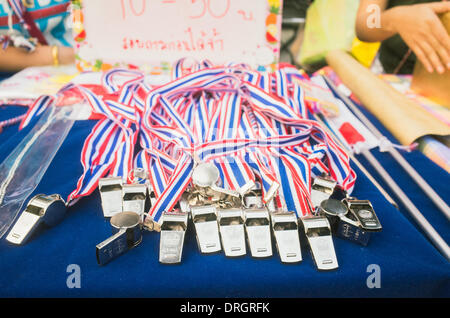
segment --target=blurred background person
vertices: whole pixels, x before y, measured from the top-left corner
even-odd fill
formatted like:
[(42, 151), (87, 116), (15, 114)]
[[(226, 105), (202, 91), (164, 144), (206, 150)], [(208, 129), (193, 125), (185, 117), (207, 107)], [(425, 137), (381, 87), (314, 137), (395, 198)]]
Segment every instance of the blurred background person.
[(74, 63), (75, 59), (75, 55), (72, 46), (72, 35), (70, 27), (70, 0), (0, 0), (0, 71), (5, 72), (15, 72), (31, 66), (38, 66), (68, 64)]
[[(356, 21), (356, 35), (361, 41), (370, 42), (382, 42), (379, 52), (379, 59), (386, 73), (401, 74), (411, 74), (417, 57), (430, 73), (435, 71), (439, 73), (443, 73), (450, 68), (450, 37), (440, 20), (438, 15), (450, 11), (450, 1), (422, 0), (361, 0)], [(373, 19), (378, 10), (380, 14), (379, 18), (380, 26), (374, 27), (368, 23), (368, 19)]]

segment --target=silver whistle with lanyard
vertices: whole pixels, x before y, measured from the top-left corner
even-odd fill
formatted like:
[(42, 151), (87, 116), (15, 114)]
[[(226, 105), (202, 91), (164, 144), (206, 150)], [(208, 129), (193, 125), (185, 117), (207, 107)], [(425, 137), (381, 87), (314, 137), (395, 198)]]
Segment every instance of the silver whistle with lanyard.
[(241, 208), (217, 208), (217, 213), (219, 225), (219, 230), (222, 244), (224, 252), (227, 257), (235, 257), (242, 256), (246, 254), (245, 236), (244, 223), (244, 217), (243, 212)]
[(49, 195), (40, 194), (33, 197), (29, 202), (26, 208), (20, 216), (6, 238), (8, 242), (19, 245), (26, 243), (36, 229), (41, 223), (51, 227), (56, 225), (61, 222), (65, 215), (66, 207), (64, 200), (57, 194)]
[(120, 212), (111, 217), (110, 222), (113, 234), (114, 235), (110, 237), (96, 246), (96, 254), (98, 265), (104, 265), (115, 259), (141, 243), (142, 239), (142, 231), (141, 216), (135, 212)]
[(336, 269), (338, 268), (338, 264), (333, 242), (331, 232), (330, 224), (327, 218), (323, 216), (309, 216), (307, 217), (301, 218), (305, 234), (309, 244), (314, 261), (318, 269), (323, 271)]
[(145, 203), (147, 195), (147, 187), (145, 184), (141, 184), (135, 183), (137, 184), (127, 184), (122, 186), (122, 203), (123, 211), (130, 211), (135, 212), (142, 216), (145, 211)]
[(382, 230), (381, 224), (374, 210), (370, 201), (368, 200), (359, 200), (352, 198), (348, 198), (343, 200), (347, 205), (350, 212), (355, 216), (359, 223), (361, 228), (367, 231), (377, 232)]
[(175, 211), (170, 213), (164, 212), (161, 219), (160, 243), (159, 262), (163, 264), (176, 264), (181, 262), (185, 236), (187, 229), (190, 209), (187, 201), (188, 197), (188, 192), (184, 192), (177, 204)]
[(98, 184), (101, 199), (101, 203), (104, 217), (111, 217), (118, 213), (123, 212), (123, 206), (122, 202), (123, 198), (122, 191), (123, 185), (123, 181), (122, 177), (108, 177), (99, 179), (99, 186)]
[(327, 199), (332, 195), (335, 188), (337, 184), (337, 182), (328, 177), (322, 177), (320, 176), (315, 178), (311, 187), (311, 199), (314, 209), (315, 209), (320, 206), (321, 202)]
[(339, 237), (359, 244), (364, 246), (368, 245), (371, 236), (371, 232), (381, 231), (381, 225), (378, 220), (370, 202), (366, 200), (356, 200), (351, 198), (347, 198), (341, 201), (334, 199), (329, 199), (322, 202), (320, 208), (320, 213), (326, 216), (330, 222), (333, 234)]
[(220, 241), (218, 224), (216, 210), (215, 206), (213, 204), (204, 205), (190, 206), (191, 214), (194, 225), (196, 232), (196, 237), (198, 245), (200, 252), (206, 254), (218, 252), (222, 249)]
[(192, 181), (194, 185), (203, 195), (208, 196), (213, 196), (219, 194), (225, 195), (229, 195), (234, 197), (238, 197), (240, 196), (239, 192), (223, 188), (218, 186), (218, 183), (220, 179), (220, 173), (217, 167), (212, 163), (207, 162), (198, 164), (194, 169), (192, 175)]
[(269, 211), (263, 203), (261, 191), (256, 190), (248, 193), (243, 197), (243, 201), (245, 221), (245, 228), (247, 236), (247, 239), (252, 257), (261, 258), (269, 257), (273, 255), (272, 248), (270, 222), (270, 218)]
[(178, 211), (169, 213), (164, 212), (162, 216), (162, 221), (160, 235), (160, 245), (159, 262), (165, 264), (173, 264), (180, 263), (182, 258), (182, 253), (188, 220), (188, 214), (184, 212)]
[(282, 263), (296, 263), (302, 261), (301, 244), (300, 246), (299, 230), (297, 217), (295, 212), (272, 212), (271, 215), (272, 227), (279, 255)]

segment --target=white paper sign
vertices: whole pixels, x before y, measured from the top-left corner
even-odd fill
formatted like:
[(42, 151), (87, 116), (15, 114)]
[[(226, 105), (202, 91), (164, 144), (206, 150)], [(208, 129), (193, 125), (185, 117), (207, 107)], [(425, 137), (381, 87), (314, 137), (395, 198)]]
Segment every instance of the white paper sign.
[(149, 71), (165, 70), (182, 57), (190, 57), (199, 60), (208, 59), (215, 64), (222, 64), (230, 62), (246, 63), (254, 67), (268, 67), (278, 62), (279, 52), (279, 40), (281, 36), (281, 16), (282, 0), (104, 0), (77, 1), (74, 6), (74, 31), (77, 44), (78, 64), (79, 68), (85, 70), (105, 70), (112, 67), (122, 66), (137, 67)]

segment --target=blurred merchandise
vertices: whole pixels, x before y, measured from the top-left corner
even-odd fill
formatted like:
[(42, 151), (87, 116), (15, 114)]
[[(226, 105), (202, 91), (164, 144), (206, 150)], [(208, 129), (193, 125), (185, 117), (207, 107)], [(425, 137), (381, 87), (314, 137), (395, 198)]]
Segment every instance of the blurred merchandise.
[(417, 140), (419, 145), (418, 149), (425, 154), (428, 158), (441, 167), (449, 173), (450, 173), (450, 148), (441, 142), (437, 138), (430, 136), (425, 136)]
[[(419, 60), (415, 66), (411, 86), (411, 88), (419, 94), (428, 98), (439, 104), (450, 108), (450, 72), (447, 68), (446, 73), (440, 74), (437, 72), (429, 73)], [(443, 24), (450, 34), (450, 12), (445, 13), (441, 18)]]
[(70, 65), (68, 66), (60, 66), (58, 67), (52, 66), (30, 67), (23, 70), (4, 80), (0, 84), (0, 103), (5, 104), (10, 104), (27, 106), (31, 105), (33, 101), (42, 95), (52, 95), (59, 91), (60, 88), (71, 81), (78, 73), (75, 66)]
[(338, 49), (342, 49), (348, 51), (351, 49), (355, 33), (354, 27), (359, 1), (355, 0), (336, 0), (332, 1), (322, 0), (315, 0), (308, 9), (307, 14), (304, 38), (298, 59), (298, 63), (304, 66), (324, 65), (324, 60), (328, 51)]
[(357, 37), (355, 37), (352, 44), (351, 53), (361, 64), (368, 68), (371, 67), (377, 55), (378, 50), (380, 46), (380, 42), (372, 43), (364, 42), (360, 41)]

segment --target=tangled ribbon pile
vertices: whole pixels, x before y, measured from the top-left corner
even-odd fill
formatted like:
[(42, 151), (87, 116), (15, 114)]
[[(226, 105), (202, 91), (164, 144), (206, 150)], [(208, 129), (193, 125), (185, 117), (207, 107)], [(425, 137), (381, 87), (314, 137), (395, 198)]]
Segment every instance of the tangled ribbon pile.
[(81, 161), (84, 171), (77, 184), (76, 189), (68, 196), (68, 202), (74, 202), (80, 197), (89, 195), (96, 189), (99, 179), (107, 175), (121, 176), (129, 182), (134, 182), (131, 170), (145, 169), (157, 201), (151, 208), (149, 215), (157, 222), (164, 211), (171, 211), (190, 183), (193, 169), (199, 162), (213, 162), (219, 169), (223, 187), (243, 193), (255, 188), (261, 189), (265, 203), (277, 195), (284, 200), (285, 207), (300, 217), (312, 213), (310, 208), (311, 180), (316, 176), (327, 173), (351, 194), (357, 176), (349, 164), (349, 158), (317, 122), (308, 118), (308, 110), (303, 91), (295, 79), (305, 80), (305, 76), (291, 65), (280, 65), (279, 70), (272, 73), (257, 72), (242, 64), (233, 64), (216, 67), (208, 61), (190, 63), (186, 58), (176, 63), (173, 69), (173, 80), (161, 86), (148, 85), (148, 77), (136, 70), (115, 69), (103, 74), (101, 86), (68, 84), (55, 96), (41, 96), (29, 110), (21, 125), (22, 128), (46, 108), (56, 103), (59, 97), (69, 94), (77, 94), (87, 101), (99, 120), (85, 141), (81, 155)]

